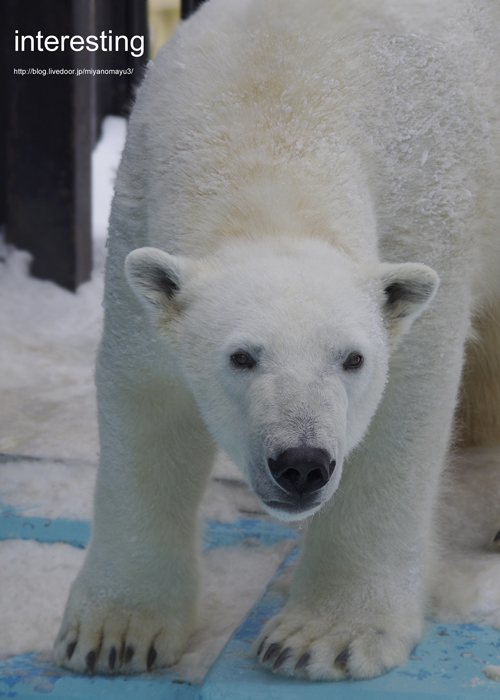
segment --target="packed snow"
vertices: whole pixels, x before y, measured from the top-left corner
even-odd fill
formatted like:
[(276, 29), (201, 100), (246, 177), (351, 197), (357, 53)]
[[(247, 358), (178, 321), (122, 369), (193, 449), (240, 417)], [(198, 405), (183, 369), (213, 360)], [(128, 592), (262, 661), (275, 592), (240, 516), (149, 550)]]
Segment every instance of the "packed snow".
[[(98, 442), (95, 392), (93, 379), (95, 356), (101, 330), (103, 313), (101, 306), (106, 232), (114, 180), (126, 134), (126, 120), (110, 116), (104, 121), (102, 137), (93, 154), (93, 227), (94, 267), (91, 281), (81, 285), (76, 294), (29, 276), (30, 255), (0, 241), (0, 348), (1, 379), (0, 452), (0, 503), (14, 507), (19, 515), (53, 518), (90, 519), (98, 455)], [(83, 561), (84, 551), (63, 543), (46, 544), (33, 541), (9, 540), (0, 542), (0, 657), (26, 652), (49, 653), (59, 626), (70, 585)], [(211, 549), (203, 554), (204, 580), (199, 625), (175, 671), (184, 678), (196, 682), (200, 680), (246, 612), (252, 606), (294, 541), (284, 540), (272, 546), (244, 545)], [(267, 517), (231, 463), (220, 454), (202, 506), (202, 518), (230, 521), (243, 517)]]
[(493, 680), (500, 681), (500, 666), (496, 665), (487, 665), (482, 668), (482, 670), (489, 679)]

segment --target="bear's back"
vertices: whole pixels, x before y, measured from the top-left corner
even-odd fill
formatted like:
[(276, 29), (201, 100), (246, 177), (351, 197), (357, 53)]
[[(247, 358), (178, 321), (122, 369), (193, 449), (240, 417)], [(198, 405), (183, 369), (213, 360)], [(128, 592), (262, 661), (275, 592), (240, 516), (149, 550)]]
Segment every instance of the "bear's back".
[[(140, 135), (135, 149), (146, 149), (145, 188), (148, 204), (148, 244), (197, 257), (212, 252), (221, 242), (253, 225), (249, 212), (262, 191), (273, 189), (272, 196), (286, 206), (308, 192), (318, 220), (336, 221), (336, 230), (325, 228), (324, 237), (338, 235), (339, 230), (351, 229), (350, 237), (367, 235), (366, 246), (371, 249), (374, 229), (385, 259), (407, 259), (432, 245), (435, 234), (444, 227), (443, 216), (452, 220), (452, 236), (467, 236), (475, 226), (480, 237), (487, 235), (478, 219), (477, 198), (484, 187), (492, 188), (491, 171), (498, 160), (498, 135), (491, 130), (498, 111), (498, 23), (499, 10), (493, 1), (468, 3), (455, 0), (410, 2), (383, 0), (275, 0), (209, 0), (162, 48), (141, 89), (131, 122), (131, 153), (135, 134)], [(403, 221), (404, 229), (421, 231), (416, 249), (408, 251), (400, 230)], [(491, 220), (499, 198), (492, 194), (481, 214)], [(349, 193), (341, 189), (346, 181), (354, 183)], [(263, 187), (252, 187), (259, 177)], [(431, 231), (429, 221), (438, 222)]]

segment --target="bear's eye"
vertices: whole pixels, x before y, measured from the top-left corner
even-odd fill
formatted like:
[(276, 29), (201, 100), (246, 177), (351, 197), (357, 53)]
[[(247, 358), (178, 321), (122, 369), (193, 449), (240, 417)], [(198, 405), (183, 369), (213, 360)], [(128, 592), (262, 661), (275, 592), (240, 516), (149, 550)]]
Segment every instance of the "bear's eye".
[(356, 352), (353, 352), (348, 356), (343, 365), (343, 370), (354, 370), (358, 369), (362, 366), (364, 359), (362, 355)]
[(233, 366), (238, 369), (252, 369), (256, 364), (255, 360), (247, 353), (242, 351), (238, 351), (231, 355), (230, 359)]

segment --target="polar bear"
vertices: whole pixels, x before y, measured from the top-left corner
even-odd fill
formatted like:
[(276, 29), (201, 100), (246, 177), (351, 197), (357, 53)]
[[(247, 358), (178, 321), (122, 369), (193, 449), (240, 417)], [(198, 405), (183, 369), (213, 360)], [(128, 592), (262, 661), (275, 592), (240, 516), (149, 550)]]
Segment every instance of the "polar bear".
[[(211, 0), (176, 31), (149, 68), (134, 107), (112, 207), (105, 289), (105, 320), (96, 373), (101, 448), (92, 539), (83, 568), (72, 587), (54, 653), (57, 663), (79, 672), (136, 672), (176, 663), (194, 626), (199, 579), (197, 510), (216, 450), (221, 447), (240, 469), (267, 511), (284, 520), (311, 518), (288, 601), (259, 637), (255, 649), (264, 665), (286, 675), (318, 680), (373, 677), (403, 663), (422, 635), (436, 557), (434, 519), (440, 477), (452, 437), (464, 357), (468, 367), (461, 407), (463, 433), (486, 444), (499, 438), (500, 329), (500, 156), (498, 82), (499, 10), (492, 0)], [(492, 605), (500, 606), (500, 585), (490, 591)], [(473, 428), (484, 405), (488, 416)]]

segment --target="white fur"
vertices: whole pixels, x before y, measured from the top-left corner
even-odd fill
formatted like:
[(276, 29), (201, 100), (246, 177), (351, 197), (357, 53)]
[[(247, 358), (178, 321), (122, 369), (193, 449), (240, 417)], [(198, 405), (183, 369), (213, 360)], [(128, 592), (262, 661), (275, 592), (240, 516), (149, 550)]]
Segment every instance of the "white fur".
[[(196, 511), (218, 443), (236, 463), (268, 510), (286, 520), (313, 515), (287, 606), (261, 633), (260, 655), (272, 667), (282, 649), (279, 671), (317, 679), (373, 677), (404, 661), (422, 634), (428, 575), (435, 565), (431, 524), (449, 439), (471, 312), (500, 298), (498, 94), (498, 12), (494, 0), (399, 0), (211, 0), (164, 46), (139, 92), (118, 177), (111, 218), (105, 297), (105, 326), (97, 366), (101, 453), (93, 536), (86, 562), (72, 589), (55, 652), (57, 662), (80, 672), (87, 668), (109, 672), (112, 649), (118, 650), (115, 671), (143, 671), (152, 647), (157, 651), (153, 666), (176, 662), (194, 625), (198, 575)], [(305, 442), (337, 460), (333, 476), (314, 498), (289, 508), (266, 462)], [(254, 369), (237, 369), (230, 359), (237, 352), (250, 354), (256, 362)], [(354, 351), (365, 357), (359, 370), (345, 369), (345, 359)], [(134, 648), (132, 659), (118, 651)]]

